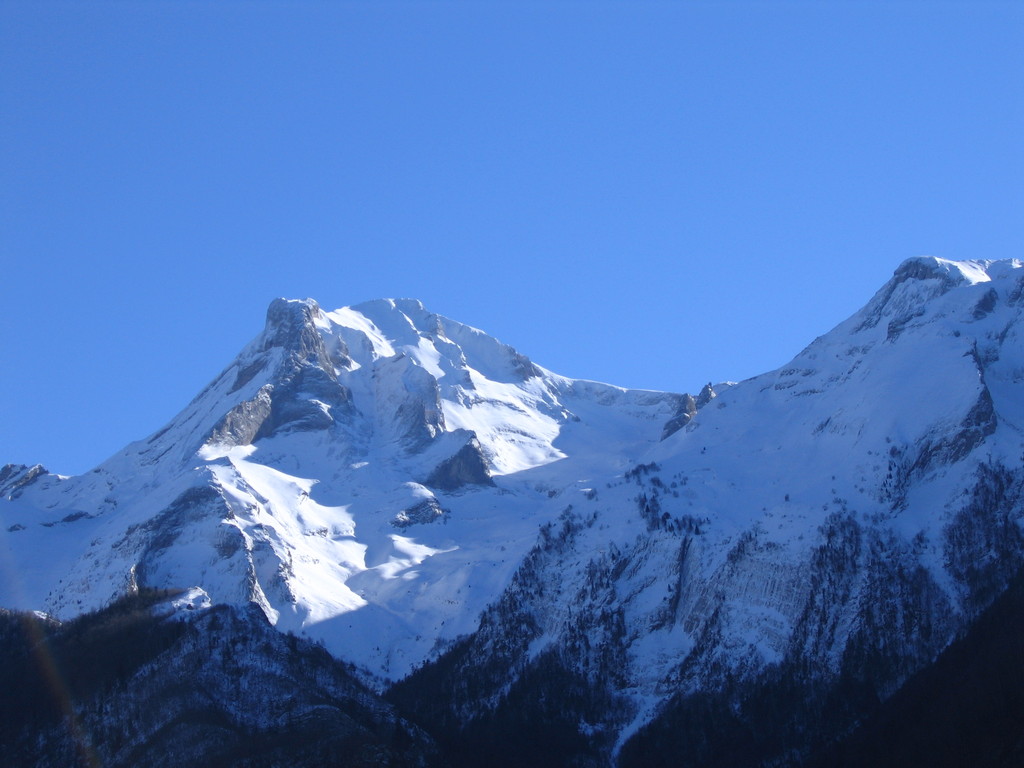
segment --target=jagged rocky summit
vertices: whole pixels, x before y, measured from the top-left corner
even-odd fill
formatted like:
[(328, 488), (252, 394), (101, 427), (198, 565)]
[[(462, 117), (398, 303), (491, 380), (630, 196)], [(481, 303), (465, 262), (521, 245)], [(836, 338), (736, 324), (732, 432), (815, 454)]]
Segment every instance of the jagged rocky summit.
[[(66, 617), (99, 607), (138, 587), (202, 586), (214, 604), (255, 605), (276, 627), (322, 641), (334, 655), (355, 662), (379, 690), (400, 679), (390, 695), (443, 740), (466, 749), (503, 739), (505, 764), (552, 763), (728, 764), (795, 763), (844, 732), (973, 624), (1024, 563), (1021, 495), (1024, 482), (1024, 345), (1020, 336), (1024, 278), (1020, 261), (906, 261), (867, 305), (776, 371), (690, 396), (630, 390), (558, 377), (481, 332), (432, 314), (415, 301), (380, 301), (326, 313), (312, 301), (273, 303), (264, 332), (167, 427), (81, 477), (65, 478), (18, 466), (3, 469), (3, 537), (13, 569), (0, 603)], [(540, 741), (519, 738), (523, 729), (546, 735)]]

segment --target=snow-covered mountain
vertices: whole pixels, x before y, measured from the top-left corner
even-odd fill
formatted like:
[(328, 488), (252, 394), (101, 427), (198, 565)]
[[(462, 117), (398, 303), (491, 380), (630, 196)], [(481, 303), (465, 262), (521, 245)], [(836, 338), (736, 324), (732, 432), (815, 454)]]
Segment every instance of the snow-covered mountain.
[(625, 389), (557, 376), (478, 330), (429, 313), (416, 300), (378, 301), (327, 313), (312, 301), (274, 301), (269, 308), (265, 329), (190, 405), (155, 435), (129, 446), (85, 476), (67, 478), (46, 474), (41, 468), (7, 467), (1, 472), (4, 562), (8, 564), (0, 605), (45, 611), (63, 619), (102, 606), (136, 585), (159, 587), (201, 586), (215, 603), (258, 604), (277, 627), (323, 641), (330, 650), (384, 677), (401, 677), (444, 642), (474, 630), (480, 611), (501, 593), (542, 526), (596, 482), (628, 468), (634, 457), (658, 441), (670, 419), (686, 419), (694, 401), (683, 396)]
[[(712, 764), (733, 764), (721, 756), (709, 760), (707, 738), (748, 745), (760, 730), (763, 742), (735, 764), (757, 764), (766, 757), (787, 763), (829, 729), (814, 724), (836, 699), (849, 701), (848, 717), (830, 725), (832, 737), (858, 718), (861, 705), (888, 696), (914, 671), (930, 661), (1002, 590), (1024, 562), (1022, 519), (1024, 428), (1024, 271), (1020, 262), (952, 262), (923, 258), (906, 261), (867, 306), (778, 369), (727, 389), (678, 432), (639, 455), (634, 468), (600, 485), (546, 529), (503, 596), (484, 613), (479, 630), (439, 664), (404, 684), (410, 705), (441, 725), (563, 719), (569, 729), (587, 733), (593, 759), (620, 752), (623, 764)], [(556, 716), (533, 703), (561, 696), (572, 703)]]
[[(379, 301), (327, 313), (310, 301), (272, 303), (264, 332), (167, 427), (81, 477), (63, 478), (21, 466), (0, 471), (5, 578), (0, 604), (68, 616), (99, 607), (136, 586), (203, 588), (214, 603), (256, 604), (278, 628), (306, 634), (380, 679), (400, 680), (394, 698), (428, 724), (467, 743), (529, 727), (547, 730), (573, 760), (651, 764), (652, 753), (679, 765), (681, 745), (696, 765), (711, 746), (695, 724), (717, 712), (767, 759), (792, 763), (819, 738), (840, 732), (938, 654), (999, 594), (1024, 562), (1024, 337), (1024, 270), (1020, 261), (963, 262), (920, 257), (905, 262), (867, 305), (777, 371), (691, 396), (629, 390), (556, 376), (479, 331), (428, 313), (417, 301)], [(504, 758), (511, 766), (536, 759), (521, 739)], [(770, 736), (747, 722), (769, 710)]]

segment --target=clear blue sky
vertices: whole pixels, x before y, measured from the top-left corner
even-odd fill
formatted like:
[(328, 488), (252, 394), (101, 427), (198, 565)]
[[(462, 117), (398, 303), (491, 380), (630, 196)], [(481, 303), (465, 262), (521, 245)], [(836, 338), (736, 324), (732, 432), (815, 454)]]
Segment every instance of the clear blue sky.
[(166, 422), (260, 330), (272, 297), (316, 297), (328, 309), (388, 295), (419, 297), (433, 311), (484, 329), (556, 372), (636, 387), (693, 391), (708, 380), (741, 379), (778, 366), (867, 301), (903, 258), (924, 254), (955, 258), (1024, 257), (1024, 4), (987, 2), (216, 2), (0, 2), (0, 461), (41, 462), (56, 472), (79, 473)]

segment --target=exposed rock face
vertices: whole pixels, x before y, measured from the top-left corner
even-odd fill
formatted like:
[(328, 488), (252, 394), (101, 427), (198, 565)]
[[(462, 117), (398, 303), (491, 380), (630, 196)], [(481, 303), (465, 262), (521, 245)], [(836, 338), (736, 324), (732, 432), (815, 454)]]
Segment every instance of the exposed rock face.
[(666, 438), (678, 431), (687, 425), (696, 414), (698, 409), (694, 397), (688, 394), (684, 394), (683, 401), (679, 410), (665, 425), (662, 434), (662, 439)]
[(467, 485), (495, 485), (488, 472), (486, 460), (482, 454), (480, 444), (473, 435), (455, 454), (441, 463), (424, 482), (429, 486), (447, 491), (455, 491)]
[(304, 366), (298, 368), (288, 377), (279, 383), (270, 393), (270, 412), (261, 425), (256, 437), (268, 437), (285, 430), (306, 431), (322, 430), (331, 427), (338, 418), (348, 417), (351, 413), (351, 394), (333, 375), (318, 367)]
[(46, 469), (41, 465), (37, 464), (30, 467), (19, 464), (8, 464), (0, 468), (0, 498), (12, 496), (16, 497), (23, 488), (30, 485), (42, 476), (48, 474)]
[(420, 502), (407, 509), (403, 510), (396, 515), (391, 524), (396, 528), (403, 529), (416, 525), (422, 525), (432, 523), (443, 519), (448, 512), (442, 508), (436, 499), (431, 497)]
[(922, 472), (935, 463), (950, 464), (959, 461), (980, 445), (985, 439), (996, 431), (997, 419), (991, 395), (987, 387), (983, 387), (974, 406), (970, 409), (958, 426), (959, 428), (946, 435), (937, 435), (934, 441), (928, 440), (919, 443), (917, 457), (911, 468), (912, 472)]
[(717, 395), (711, 383), (707, 383), (701, 390), (696, 399), (695, 404), (698, 409), (703, 408), (714, 399)]
[(302, 301), (275, 299), (268, 308), (262, 347), (264, 352), (276, 346), (285, 349), (295, 362), (312, 364), (328, 372), (347, 364), (347, 350), (343, 343), (335, 343), (333, 356), (328, 353), (324, 340), (317, 328), (317, 322), (323, 320), (323, 313), (318, 304), (310, 299)]
[(998, 293), (993, 289), (989, 289), (978, 301), (973, 311), (972, 315), (975, 320), (979, 320), (983, 318), (993, 311), (998, 300)]
[(250, 445), (260, 433), (271, 412), (273, 387), (265, 384), (257, 393), (253, 399), (244, 401), (233, 408), (216, 424), (209, 438), (211, 442), (233, 446)]
[(677, 413), (666, 423), (662, 433), (663, 440), (686, 426), (690, 422), (700, 409), (704, 407), (714, 399), (717, 395), (712, 385), (708, 383), (701, 390), (696, 398), (688, 394), (684, 394)]
[[(352, 416), (351, 392), (339, 381), (336, 370), (352, 364), (345, 345), (341, 339), (333, 340), (330, 353), (316, 322), (325, 322), (319, 306), (313, 300), (295, 301), (277, 299), (269, 306), (264, 333), (254, 346), (254, 357), (236, 364), (237, 373), (229, 393), (239, 392), (262, 373), (270, 378), (253, 397), (238, 404), (215, 425), (208, 442), (232, 446), (248, 445), (260, 437), (269, 437), (284, 431), (316, 431), (330, 428), (338, 417), (348, 418)], [(275, 366), (269, 353), (276, 350), (278, 361)]]

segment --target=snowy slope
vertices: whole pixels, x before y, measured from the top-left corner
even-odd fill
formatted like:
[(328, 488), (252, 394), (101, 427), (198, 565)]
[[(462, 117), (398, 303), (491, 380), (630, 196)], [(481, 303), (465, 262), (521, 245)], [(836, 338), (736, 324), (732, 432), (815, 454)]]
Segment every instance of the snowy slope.
[[(531, 670), (556, 668), (591, 687), (591, 700), (605, 703), (576, 712), (580, 731), (616, 750), (677, 697), (700, 691), (741, 690), (775, 668), (828, 681), (846, 673), (887, 696), (913, 671), (930, 660), (998, 593), (1024, 562), (1024, 432), (1024, 340), (1021, 336), (1024, 284), (1021, 262), (957, 262), (924, 258), (906, 261), (865, 308), (816, 341), (783, 368), (735, 385), (707, 404), (684, 428), (637, 455), (635, 466), (578, 500), (540, 538), (504, 595), (485, 612), (480, 630), (445, 666), (446, 678), (423, 676), (423, 686), (441, 690), (463, 722), (504, 705), (502, 700), (543, 700)], [(473, 679), (471, 699), (459, 692)]]
[(101, 606), (134, 586), (202, 586), (217, 603), (257, 603), (277, 626), (323, 640), (332, 651), (387, 677), (403, 675), (439, 642), (473, 630), (480, 610), (500, 593), (541, 526), (593, 479), (621, 471), (635, 454), (659, 440), (666, 423), (685, 405), (683, 396), (629, 390), (556, 376), (480, 331), (429, 313), (416, 300), (378, 301), (327, 313), (311, 301), (277, 301), (269, 307), (266, 329), (169, 425), (146, 440), (131, 445), (88, 474), (74, 479), (9, 468), (0, 545), (6, 553), (1, 605), (45, 610), (63, 618)]

